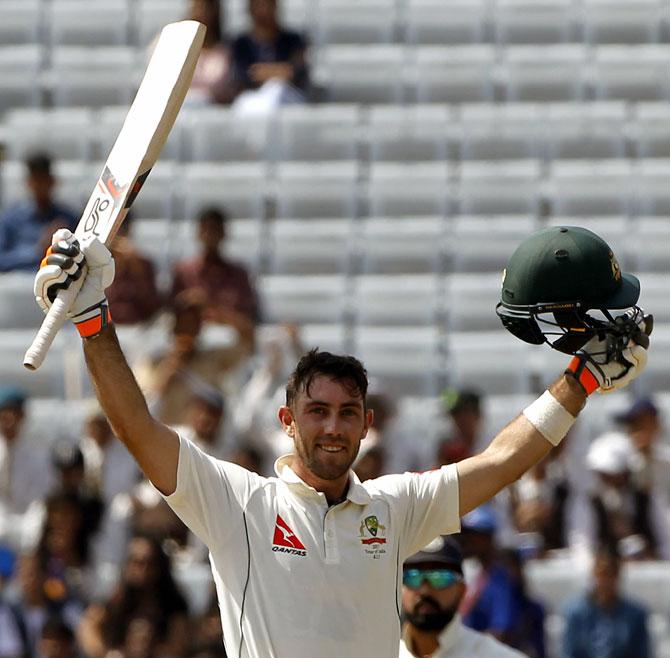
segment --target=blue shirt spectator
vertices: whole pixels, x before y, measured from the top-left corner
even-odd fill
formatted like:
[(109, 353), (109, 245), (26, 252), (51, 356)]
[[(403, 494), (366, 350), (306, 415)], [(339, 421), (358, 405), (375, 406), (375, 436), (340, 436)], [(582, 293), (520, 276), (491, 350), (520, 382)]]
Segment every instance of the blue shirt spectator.
[(609, 553), (600, 552), (596, 558), (593, 571), (594, 585), (592, 592), (570, 604), (565, 611), (566, 624), (564, 632), (561, 658), (651, 658), (652, 654), (647, 626), (647, 611), (641, 606), (620, 596), (618, 592), (619, 558)]
[(56, 182), (51, 172), (51, 162), (48, 156), (40, 153), (28, 158), (26, 162), (27, 170), (26, 186), (30, 195), (29, 199), (19, 202), (7, 209), (0, 218), (0, 273), (15, 270), (36, 270), (47, 248), (50, 244), (52, 234), (59, 228), (68, 228), (74, 232), (78, 219), (70, 209), (53, 201), (53, 193)]

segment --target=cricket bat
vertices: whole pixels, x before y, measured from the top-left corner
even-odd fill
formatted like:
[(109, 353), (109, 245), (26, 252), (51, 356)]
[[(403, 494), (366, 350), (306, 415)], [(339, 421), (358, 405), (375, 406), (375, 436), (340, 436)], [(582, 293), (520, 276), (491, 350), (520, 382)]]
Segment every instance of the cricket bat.
[[(173, 125), (190, 85), (205, 35), (205, 26), (198, 22), (189, 20), (170, 24), (164, 27), (158, 39), (143, 79), (120, 132), (75, 231), (75, 236), (80, 240), (92, 235), (109, 246), (157, 159)], [(66, 290), (60, 291), (24, 358), (24, 366), (32, 371), (41, 365), (58, 331), (65, 323), (67, 314), (85, 278), (85, 273)]]

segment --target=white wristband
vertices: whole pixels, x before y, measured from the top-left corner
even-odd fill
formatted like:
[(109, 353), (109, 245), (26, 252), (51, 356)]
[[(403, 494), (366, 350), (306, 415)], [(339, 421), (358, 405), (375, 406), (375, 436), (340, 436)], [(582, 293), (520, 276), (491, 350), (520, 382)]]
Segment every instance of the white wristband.
[(523, 410), (523, 414), (528, 420), (553, 446), (557, 446), (562, 440), (568, 432), (577, 419), (565, 409), (548, 390), (531, 404)]

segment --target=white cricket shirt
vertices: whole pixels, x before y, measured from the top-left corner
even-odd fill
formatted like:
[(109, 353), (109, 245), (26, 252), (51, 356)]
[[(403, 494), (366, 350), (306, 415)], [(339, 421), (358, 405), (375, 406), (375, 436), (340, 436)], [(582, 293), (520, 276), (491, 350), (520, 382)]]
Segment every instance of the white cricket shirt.
[(290, 457), (282, 457), (274, 464), (278, 477), (265, 478), (230, 463), (209, 456), (181, 437), (176, 491), (165, 498), (174, 511), (210, 549), (210, 561), (220, 605), (226, 652), (232, 658), (388, 658), (398, 656), (400, 636), (400, 598), (403, 561), (439, 535), (460, 531), (457, 470), (455, 464), (422, 474), (391, 475), (361, 483), (352, 472), (346, 500), (329, 508), (325, 496), (303, 482), (288, 465)]

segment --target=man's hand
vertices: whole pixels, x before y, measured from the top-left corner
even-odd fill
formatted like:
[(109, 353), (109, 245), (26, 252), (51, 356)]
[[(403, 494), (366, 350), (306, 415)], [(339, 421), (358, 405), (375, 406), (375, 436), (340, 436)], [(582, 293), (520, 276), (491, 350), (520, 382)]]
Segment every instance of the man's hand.
[[(637, 328), (633, 333), (633, 337), (627, 339), (623, 346), (616, 345), (618, 338), (607, 333), (604, 337), (594, 336), (575, 356), (565, 372), (574, 376), (589, 395), (595, 391), (602, 393), (608, 393), (625, 387), (643, 371), (647, 362), (647, 349), (653, 324), (653, 316), (640, 313), (640, 319), (636, 320)], [(615, 319), (625, 322), (635, 318), (634, 311), (629, 311)]]
[(84, 274), (86, 278), (68, 314), (83, 337), (93, 337), (112, 321), (104, 291), (114, 280), (114, 261), (108, 249), (96, 238), (88, 240), (80, 245), (74, 235), (67, 229), (60, 229), (52, 236), (52, 244), (42, 261), (34, 283), (34, 291), (37, 302), (44, 312), (48, 312), (59, 291), (68, 287)]

